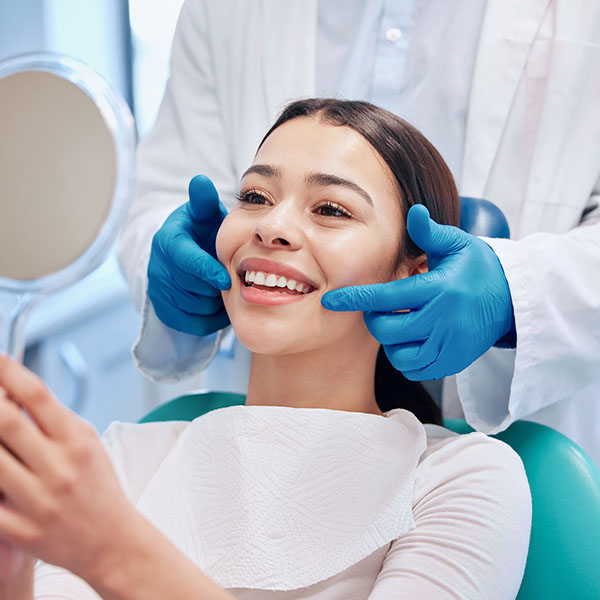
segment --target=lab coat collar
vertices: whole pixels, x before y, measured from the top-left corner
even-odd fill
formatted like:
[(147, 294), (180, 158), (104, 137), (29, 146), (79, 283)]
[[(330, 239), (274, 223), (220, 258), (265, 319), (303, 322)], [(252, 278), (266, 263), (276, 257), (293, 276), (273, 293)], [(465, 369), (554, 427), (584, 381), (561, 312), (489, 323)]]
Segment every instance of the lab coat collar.
[(469, 103), (465, 149), (461, 180), (461, 194), (470, 196), (482, 197), (507, 120), (509, 112), (533, 42), (550, 4), (550, 0), (489, 0), (481, 33)]

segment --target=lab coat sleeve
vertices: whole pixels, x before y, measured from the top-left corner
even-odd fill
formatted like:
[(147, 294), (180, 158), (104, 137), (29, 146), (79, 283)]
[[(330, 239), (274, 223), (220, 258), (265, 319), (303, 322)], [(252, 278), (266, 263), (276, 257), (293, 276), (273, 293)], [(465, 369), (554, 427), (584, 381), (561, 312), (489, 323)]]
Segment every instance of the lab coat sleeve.
[(583, 223), (565, 233), (534, 233), (519, 240), (485, 239), (500, 259), (511, 290), (517, 334), (516, 350), (492, 349), (457, 376), (458, 391), (467, 422), (477, 430), (492, 434), (503, 430), (513, 422), (552, 404), (571, 397), (600, 382), (600, 245), (600, 184), (591, 196)]
[(531, 499), (527, 480), (521, 460), (513, 450), (503, 443), (478, 433), (454, 437), (450, 442), (443, 442), (424, 458), (417, 469), (413, 503), (414, 528), (392, 543), (368, 600), (387, 600), (391, 598), (418, 598), (422, 600), (436, 600), (440, 598), (467, 599), (495, 598), (499, 600), (515, 598), (519, 589), (526, 563), (531, 523)]
[[(138, 366), (156, 379), (175, 378), (177, 357), (184, 357), (188, 365), (194, 363), (194, 369), (183, 374), (190, 375), (203, 367), (202, 363), (212, 359), (219, 336), (191, 339), (163, 325), (152, 311), (147, 295), (147, 268), (153, 235), (172, 211), (188, 200), (187, 189), (191, 177), (202, 172), (214, 182), (224, 204), (230, 207), (236, 192), (236, 185), (213, 72), (214, 63), (210, 48), (210, 34), (204, 2), (187, 0), (182, 8), (173, 42), (169, 78), (162, 103), (153, 129), (139, 146), (137, 157), (137, 183), (133, 201), (119, 242), (118, 255), (122, 270), (129, 284), (134, 303), (142, 312), (142, 332), (134, 353)], [(170, 354), (161, 361), (156, 355), (162, 347), (170, 348)], [(147, 364), (149, 357), (153, 360), (152, 366)]]

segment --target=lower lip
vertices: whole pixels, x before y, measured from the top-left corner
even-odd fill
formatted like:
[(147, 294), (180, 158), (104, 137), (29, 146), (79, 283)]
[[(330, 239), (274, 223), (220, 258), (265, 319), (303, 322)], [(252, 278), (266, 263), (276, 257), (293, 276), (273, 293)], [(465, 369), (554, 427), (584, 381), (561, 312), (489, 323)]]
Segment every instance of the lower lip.
[(240, 290), (240, 294), (243, 299), (252, 303), (271, 306), (283, 305), (293, 303), (309, 296), (311, 292), (307, 294), (289, 294), (284, 292), (268, 291), (252, 286), (246, 286), (242, 283)]

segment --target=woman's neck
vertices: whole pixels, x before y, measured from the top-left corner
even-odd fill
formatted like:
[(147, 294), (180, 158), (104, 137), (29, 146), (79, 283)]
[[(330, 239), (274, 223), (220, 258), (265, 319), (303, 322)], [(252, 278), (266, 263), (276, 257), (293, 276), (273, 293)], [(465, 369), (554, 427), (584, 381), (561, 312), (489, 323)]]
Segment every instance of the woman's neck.
[(366, 343), (334, 348), (330, 347), (289, 355), (277, 356), (253, 354), (252, 359), (248, 392), (246, 405), (256, 405), (283, 406), (327, 409), (382, 414), (377, 405), (374, 393), (374, 377), (377, 348), (376, 344)]

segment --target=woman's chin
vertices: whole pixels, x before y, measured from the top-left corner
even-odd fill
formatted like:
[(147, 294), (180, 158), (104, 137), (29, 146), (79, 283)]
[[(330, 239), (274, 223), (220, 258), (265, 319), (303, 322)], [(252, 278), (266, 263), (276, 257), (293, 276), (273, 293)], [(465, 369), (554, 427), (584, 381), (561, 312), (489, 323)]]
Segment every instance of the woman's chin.
[(289, 335), (282, 332), (278, 333), (271, 328), (260, 328), (256, 326), (238, 327), (233, 322), (233, 328), (239, 341), (249, 350), (254, 354), (269, 355), (287, 355), (306, 350), (306, 339), (290, 339)]
[(223, 295), (226, 309), (235, 333), (240, 342), (250, 351), (257, 354), (276, 355), (290, 354), (304, 351), (313, 345), (318, 330), (310, 324), (315, 323), (315, 316), (301, 311), (291, 310), (289, 306), (277, 307), (267, 307), (236, 302), (237, 298)]
[(269, 355), (288, 355), (306, 352), (338, 344), (344, 345), (344, 339), (353, 344), (357, 336), (362, 340), (365, 336), (370, 338), (361, 313), (335, 313), (327, 311), (321, 305), (307, 304), (304, 311), (295, 307), (285, 306), (272, 308), (244, 304), (236, 302), (236, 298), (223, 294), (226, 309), (236, 336), (247, 349), (256, 354)]

